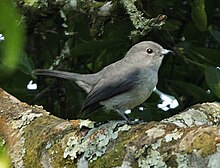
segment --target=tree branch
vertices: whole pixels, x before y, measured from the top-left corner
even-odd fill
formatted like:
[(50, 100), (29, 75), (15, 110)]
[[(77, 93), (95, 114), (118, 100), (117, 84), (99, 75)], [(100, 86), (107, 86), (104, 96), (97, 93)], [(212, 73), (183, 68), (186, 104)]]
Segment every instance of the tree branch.
[(75, 120), (69, 121), (61, 119), (51, 115), (39, 106), (31, 106), (21, 102), (0, 88), (0, 134), (4, 141), (11, 159), (11, 167), (18, 167), (89, 167), (170, 167), (217, 167), (220, 163), (219, 159), (220, 155), (220, 129), (219, 125), (220, 119), (220, 103), (205, 103), (196, 105), (177, 115), (159, 122), (151, 122), (130, 126), (121, 121), (112, 121), (94, 128), (94, 122), (87, 120)]

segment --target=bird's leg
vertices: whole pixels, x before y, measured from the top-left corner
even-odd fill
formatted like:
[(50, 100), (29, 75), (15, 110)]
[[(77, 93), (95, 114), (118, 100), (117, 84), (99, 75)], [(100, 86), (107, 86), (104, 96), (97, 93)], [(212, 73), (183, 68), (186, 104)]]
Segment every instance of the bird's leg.
[(128, 115), (121, 111), (117, 109), (116, 108), (116, 112), (125, 120), (127, 120), (125, 121), (129, 124), (134, 124), (134, 121), (131, 121)]
[(116, 108), (116, 112), (124, 119), (128, 122), (130, 122), (130, 119), (129, 119), (128, 115), (121, 111), (117, 109)]
[(124, 119), (126, 120), (124, 121), (128, 122), (126, 123), (131, 125), (135, 124), (139, 124), (143, 122), (142, 120), (134, 120), (132, 121), (127, 114), (117, 109), (116, 108), (116, 112)]

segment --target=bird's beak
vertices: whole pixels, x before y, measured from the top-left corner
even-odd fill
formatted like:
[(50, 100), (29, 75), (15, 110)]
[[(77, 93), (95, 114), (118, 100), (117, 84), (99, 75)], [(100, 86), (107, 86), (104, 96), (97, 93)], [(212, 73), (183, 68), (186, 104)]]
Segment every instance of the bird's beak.
[(161, 52), (162, 55), (165, 55), (169, 53), (173, 53), (173, 51), (171, 50), (163, 49)]

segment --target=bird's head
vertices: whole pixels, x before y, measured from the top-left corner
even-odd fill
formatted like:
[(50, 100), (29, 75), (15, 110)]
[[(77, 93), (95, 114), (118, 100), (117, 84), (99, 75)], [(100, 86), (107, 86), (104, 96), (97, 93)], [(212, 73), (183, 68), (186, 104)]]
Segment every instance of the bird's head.
[(144, 41), (139, 43), (138, 43), (135, 45), (130, 49), (125, 57), (126, 57), (126, 59), (138, 62), (141, 63), (142, 61), (144, 65), (145, 64), (151, 63), (156, 65), (160, 65), (164, 56), (165, 55), (171, 53), (172, 53), (172, 51), (167, 49), (165, 49), (160, 45), (157, 43), (150, 41)]
[(171, 50), (165, 49), (160, 45), (159, 44), (152, 41), (145, 41), (138, 43), (131, 48), (128, 52), (128, 54), (130, 53), (132, 54), (141, 53), (145, 55), (145, 56), (150, 58), (151, 56), (151, 58), (162, 57), (167, 54), (172, 53), (174, 53)]

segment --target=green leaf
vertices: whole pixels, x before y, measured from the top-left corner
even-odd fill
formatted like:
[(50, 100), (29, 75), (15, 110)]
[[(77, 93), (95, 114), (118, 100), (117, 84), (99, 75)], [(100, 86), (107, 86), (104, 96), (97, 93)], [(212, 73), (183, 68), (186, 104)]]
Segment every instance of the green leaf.
[(220, 61), (219, 57), (220, 49), (207, 48), (203, 47), (199, 47), (195, 45), (193, 45), (192, 44), (191, 49), (195, 54), (193, 55), (197, 62), (204, 64), (208, 64), (214, 66), (218, 66), (220, 65)]
[(207, 67), (205, 71), (205, 75), (206, 81), (213, 93), (219, 98), (220, 98), (220, 71), (219, 67), (217, 68), (213, 67), (209, 66), (211, 67)]
[(164, 25), (164, 29), (165, 28), (170, 31), (175, 31), (180, 29), (180, 27), (182, 24), (180, 21), (172, 19), (169, 20), (165, 22), (167, 23)]
[(27, 75), (32, 73), (32, 71), (34, 68), (34, 64), (32, 60), (30, 60), (32, 59), (28, 57), (24, 54), (23, 54), (20, 59), (18, 66), (18, 67), (23, 73), (27, 74)]
[(193, 20), (197, 28), (202, 32), (206, 31), (207, 27), (207, 17), (205, 9), (205, 0), (193, 0), (190, 4), (192, 9), (191, 16), (192, 16), (192, 20)]
[(211, 30), (210, 33), (216, 41), (220, 44), (220, 32), (215, 30)]
[(173, 83), (181, 88), (186, 94), (191, 96), (193, 97), (199, 102), (213, 101), (213, 96), (208, 93), (207, 91), (202, 88), (191, 83), (186, 82), (182, 81), (174, 81), (171, 83)]

